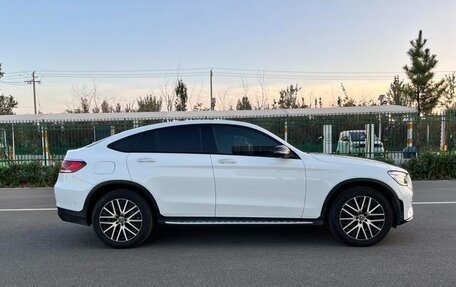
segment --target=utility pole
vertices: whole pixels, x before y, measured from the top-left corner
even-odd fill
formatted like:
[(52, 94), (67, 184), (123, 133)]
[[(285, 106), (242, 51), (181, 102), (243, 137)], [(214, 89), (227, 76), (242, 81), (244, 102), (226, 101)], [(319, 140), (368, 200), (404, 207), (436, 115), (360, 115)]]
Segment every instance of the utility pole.
[(211, 68), (210, 73), (210, 109), (213, 110), (214, 110), (215, 105), (215, 101), (213, 97), (213, 91), (212, 84), (213, 72)]
[(33, 71), (32, 74), (32, 79), (27, 81), (25, 81), (25, 83), (30, 84), (32, 84), (33, 89), (34, 107), (34, 114), (37, 114), (36, 97), (36, 90), (35, 85), (36, 83), (41, 84), (41, 81), (36, 80), (35, 71)]

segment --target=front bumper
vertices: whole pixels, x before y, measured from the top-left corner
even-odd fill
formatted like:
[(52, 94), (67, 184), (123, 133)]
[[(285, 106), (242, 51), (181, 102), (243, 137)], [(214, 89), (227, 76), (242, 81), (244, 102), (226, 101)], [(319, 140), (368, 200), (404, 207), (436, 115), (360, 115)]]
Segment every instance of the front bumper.
[(390, 184), (390, 186), (394, 186), (394, 190), (397, 196), (397, 200), (399, 201), (400, 211), (399, 218), (397, 218), (396, 224), (399, 225), (408, 222), (412, 220), (414, 215), (414, 212), (412, 204), (413, 200), (413, 190), (408, 187), (399, 185), (393, 179)]

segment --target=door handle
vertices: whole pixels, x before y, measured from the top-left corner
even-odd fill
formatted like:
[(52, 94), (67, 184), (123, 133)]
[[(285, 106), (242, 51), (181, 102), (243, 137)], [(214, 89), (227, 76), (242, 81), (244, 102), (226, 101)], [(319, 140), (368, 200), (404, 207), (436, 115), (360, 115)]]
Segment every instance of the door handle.
[(152, 163), (156, 161), (152, 158), (140, 158), (136, 160), (138, 161), (137, 162), (141, 163), (145, 163), (149, 162)]
[(229, 159), (221, 159), (217, 161), (221, 164), (236, 164), (237, 162), (237, 161)]

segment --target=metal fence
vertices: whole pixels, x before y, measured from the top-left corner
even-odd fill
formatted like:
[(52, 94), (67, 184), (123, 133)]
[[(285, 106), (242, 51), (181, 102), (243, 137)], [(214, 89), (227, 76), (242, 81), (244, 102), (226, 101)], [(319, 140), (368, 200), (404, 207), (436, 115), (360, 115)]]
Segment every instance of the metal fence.
[[(314, 153), (323, 153), (359, 156), (371, 158), (380, 157), (393, 161), (398, 164), (415, 155), (427, 151), (454, 151), (454, 138), (456, 134), (456, 114), (443, 114), (421, 117), (414, 113), (358, 113), (356, 114), (319, 114), (315, 115), (260, 117), (242, 117), (233, 119), (252, 123), (260, 126), (272, 132), (303, 151)], [(45, 165), (55, 164), (63, 159), (67, 150), (81, 147), (101, 139), (128, 129), (160, 122), (186, 119), (163, 118), (159, 119), (155, 117), (148, 119), (143, 117), (139, 119), (103, 119), (74, 122), (70, 121), (49, 121), (39, 120), (31, 122), (0, 122), (0, 146), (1, 150), (0, 165), (38, 161)], [(221, 116), (216, 118), (225, 118)]]

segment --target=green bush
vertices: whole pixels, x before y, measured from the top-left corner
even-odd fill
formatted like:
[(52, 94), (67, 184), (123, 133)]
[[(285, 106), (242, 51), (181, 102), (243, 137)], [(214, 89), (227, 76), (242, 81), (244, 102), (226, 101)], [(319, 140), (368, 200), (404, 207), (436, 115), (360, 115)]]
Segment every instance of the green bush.
[(31, 162), (33, 163), (19, 164), (12, 164), (5, 166), (0, 167), (0, 187), (36, 187), (53, 186), (56, 182), (59, 170), (59, 163), (54, 163), (49, 166), (44, 166), (37, 162)]
[(375, 160), (383, 162), (389, 164), (393, 165), (395, 164), (393, 160), (389, 158), (388, 158), (385, 156), (375, 156), (374, 159)]
[(456, 179), (456, 153), (424, 153), (415, 158), (410, 159), (404, 166), (409, 172), (413, 180), (428, 180), (451, 179)]

